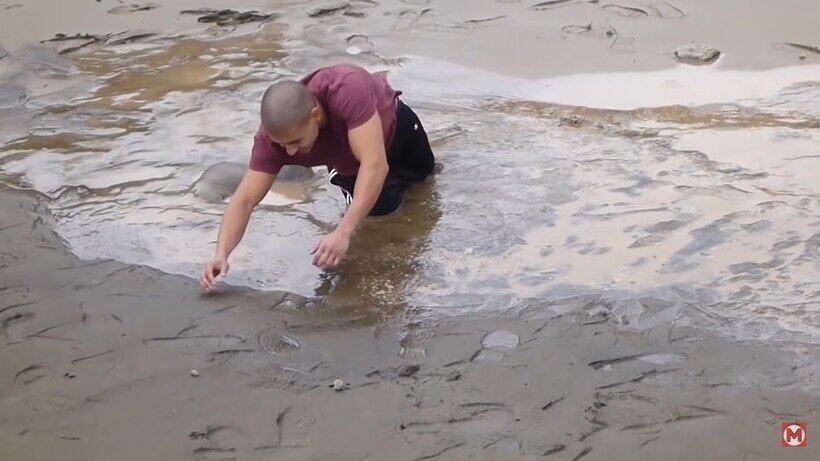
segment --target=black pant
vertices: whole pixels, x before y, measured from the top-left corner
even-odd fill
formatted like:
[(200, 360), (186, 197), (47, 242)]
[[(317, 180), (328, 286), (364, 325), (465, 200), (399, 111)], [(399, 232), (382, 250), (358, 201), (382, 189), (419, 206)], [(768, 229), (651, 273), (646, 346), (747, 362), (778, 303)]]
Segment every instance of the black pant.
[[(434, 170), (434, 156), (422, 124), (413, 110), (408, 106), (399, 100), (397, 104), (395, 133), (390, 145), (386, 150), (389, 171), (378, 199), (370, 212), (370, 216), (383, 216), (395, 212), (401, 205), (403, 198), (403, 192), (409, 187), (426, 179)], [(356, 176), (343, 176), (339, 174), (335, 174), (328, 168), (331, 173), (330, 183), (340, 187), (348, 203), (351, 203), (355, 188)]]

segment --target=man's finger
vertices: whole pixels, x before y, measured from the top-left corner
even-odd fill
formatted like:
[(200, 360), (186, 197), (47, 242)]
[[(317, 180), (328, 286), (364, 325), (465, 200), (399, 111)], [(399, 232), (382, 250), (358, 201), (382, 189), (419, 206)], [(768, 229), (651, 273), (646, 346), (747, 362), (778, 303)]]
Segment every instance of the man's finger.
[(320, 246), (314, 255), (313, 262), (314, 265), (319, 265), (319, 261), (325, 256), (327, 250), (324, 247)]
[(336, 257), (335, 252), (331, 250), (333, 249), (329, 249), (324, 253), (324, 257), (321, 261), (320, 259), (320, 264), (326, 269), (335, 258)]
[(335, 252), (328, 252), (326, 259), (324, 264), (326, 269), (332, 269), (334, 266), (334, 262), (337, 258), (337, 256)]

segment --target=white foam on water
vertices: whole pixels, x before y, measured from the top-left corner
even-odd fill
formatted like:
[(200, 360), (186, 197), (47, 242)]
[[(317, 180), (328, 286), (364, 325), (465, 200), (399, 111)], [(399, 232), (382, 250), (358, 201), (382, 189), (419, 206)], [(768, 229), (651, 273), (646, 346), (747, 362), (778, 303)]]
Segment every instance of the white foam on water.
[(560, 104), (602, 109), (623, 110), (680, 105), (693, 106), (721, 103), (753, 104), (755, 100), (774, 97), (783, 89), (795, 83), (820, 81), (820, 65), (805, 65), (777, 68), (769, 70), (727, 70), (720, 67), (719, 62), (709, 66), (678, 65), (670, 69), (659, 71), (581, 74), (542, 79), (523, 79), (422, 56), (409, 56), (401, 67), (389, 72), (396, 87), (419, 97), (452, 99), (500, 98)]

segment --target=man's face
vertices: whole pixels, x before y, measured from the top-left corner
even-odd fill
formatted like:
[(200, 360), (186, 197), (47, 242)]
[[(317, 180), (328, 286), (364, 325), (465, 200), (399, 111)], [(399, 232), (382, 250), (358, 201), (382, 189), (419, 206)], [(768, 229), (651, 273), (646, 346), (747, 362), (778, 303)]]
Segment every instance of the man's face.
[(311, 112), (309, 117), (303, 122), (295, 126), (286, 132), (278, 134), (269, 133), (271, 140), (283, 147), (289, 156), (309, 153), (318, 136), (319, 130), (319, 112), (315, 107)]

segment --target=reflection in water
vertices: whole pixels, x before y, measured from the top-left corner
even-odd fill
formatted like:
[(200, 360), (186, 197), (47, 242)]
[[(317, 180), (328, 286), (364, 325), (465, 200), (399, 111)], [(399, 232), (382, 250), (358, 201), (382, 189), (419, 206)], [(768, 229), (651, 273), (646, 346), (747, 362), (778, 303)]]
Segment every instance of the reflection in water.
[(426, 257), (431, 245), (431, 236), (442, 216), (440, 197), (436, 189), (435, 177), (412, 187), (406, 192), (403, 205), (396, 214), (382, 218), (368, 218), (353, 238), (344, 263), (335, 271), (321, 274), (313, 295), (326, 301), (326, 305), (333, 308), (332, 317), (344, 319), (344, 324), (371, 325), (402, 318), (401, 356), (423, 354), (427, 330), (423, 325), (426, 316), (425, 307), (417, 304), (418, 298), (413, 291), (417, 289), (418, 280), (429, 268), (430, 261)]
[(394, 310), (397, 306), (413, 305), (412, 287), (410, 283), (422, 270), (424, 252), (429, 250), (431, 235), (441, 217), (440, 200), (435, 187), (435, 179), (410, 188), (400, 210), (392, 216), (367, 220), (352, 240), (345, 263), (337, 271), (322, 276), (323, 283), (315, 288), (315, 295), (328, 298), (335, 304), (352, 304)]
[[(531, 101), (525, 91), (535, 85), (515, 80), (503, 92), (477, 75), (453, 94), (453, 79), (411, 62), (391, 71), (398, 87), (424, 120), (443, 172), (421, 187), (414, 188), (398, 215), (366, 223), (353, 240), (346, 263), (336, 272), (324, 273), (312, 266), (309, 251), (337, 222), (345, 204), (323, 172), (297, 184), (275, 186), (253, 215), (245, 238), (234, 254), (228, 282), (264, 289), (282, 289), (317, 299), (329, 324), (370, 324), (400, 317), (406, 324), (405, 353), (417, 351), (430, 317), (475, 310), (496, 311), (541, 303), (560, 313), (561, 299), (590, 295), (589, 308), (607, 312), (608, 319), (637, 328), (649, 328), (656, 322), (694, 317), (715, 323), (715, 328), (743, 338), (817, 342), (819, 325), (820, 222), (818, 217), (817, 101), (820, 85), (796, 83), (767, 98), (737, 103), (627, 110), (602, 110)], [(0, 87), (7, 95), (1, 102), (31, 118), (32, 130), (7, 140), (0, 150), (0, 167), (6, 181), (36, 189), (50, 196), (57, 231), (82, 258), (116, 258), (194, 277), (211, 254), (226, 200), (201, 196), (193, 186), (208, 168), (223, 162), (246, 165), (257, 120), (257, 99), (272, 79), (291, 73), (276, 42), (277, 28), (268, 26), (254, 36), (204, 40), (184, 39), (97, 50), (76, 57), (76, 69), (95, 78), (90, 94), (53, 103), (35, 98), (36, 110), (19, 104), (19, 87)], [(314, 67), (330, 58), (301, 49), (299, 66)]]

